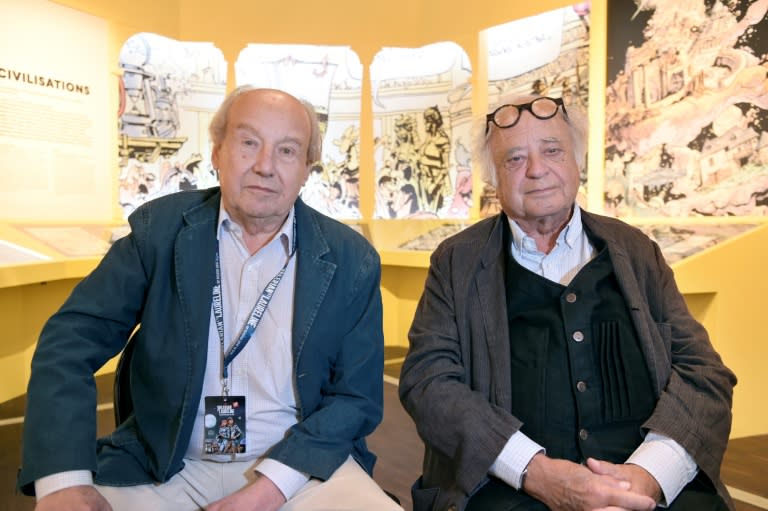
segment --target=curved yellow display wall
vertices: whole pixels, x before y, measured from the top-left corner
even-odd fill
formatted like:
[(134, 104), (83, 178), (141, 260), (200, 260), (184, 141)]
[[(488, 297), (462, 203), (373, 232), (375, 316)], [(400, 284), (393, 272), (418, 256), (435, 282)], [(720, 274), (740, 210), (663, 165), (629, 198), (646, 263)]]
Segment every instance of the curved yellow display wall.
[[(351, 46), (366, 69), (381, 47), (418, 47), (438, 41), (452, 40), (464, 49), (472, 62), (473, 85), (485, 84), (481, 31), (491, 26), (572, 4), (564, 1), (544, 0), (536, 2), (401, 0), (373, 3), (345, 0), (325, 2), (295, 1), (289, 11), (279, 2), (224, 0), (216, 3), (200, 0), (105, 2), (98, 0), (64, 0), (55, 2), (107, 20), (111, 61), (116, 63), (123, 42), (137, 32), (152, 32), (183, 41), (210, 41), (220, 48), (229, 63), (229, 83), (235, 83), (233, 64), (241, 50), (249, 43), (290, 43)], [(768, 288), (768, 273), (762, 269), (763, 254), (768, 250), (768, 225), (764, 224), (672, 265), (692, 312), (708, 327), (715, 345), (740, 380), (735, 392), (733, 438), (768, 433), (768, 410), (762, 404), (768, 378), (764, 365), (768, 359), (768, 344), (763, 333), (763, 319)], [(16, 225), (0, 224), (0, 237), (51, 257), (47, 260), (0, 266), (0, 308), (6, 335), (0, 346), (0, 402), (24, 394), (32, 352), (41, 327), (76, 284), (98, 261), (100, 256), (71, 257), (41, 243)], [(382, 287), (385, 311), (385, 338), (388, 345), (407, 345), (407, 331), (421, 292), (428, 264), (428, 251), (402, 250), (401, 244), (442, 224), (426, 221), (368, 220), (360, 223), (366, 234), (381, 253), (383, 265)], [(601, 119), (605, 85), (605, 0), (592, 3), (590, 56), (590, 117)], [(361, 211), (366, 219), (372, 218), (374, 192), (372, 117), (370, 102), (363, 101), (361, 121)], [(602, 126), (594, 126), (590, 138), (590, 186), (588, 204), (595, 210), (601, 210), (601, 187), (591, 185), (602, 181)], [(478, 93), (472, 99), (474, 112), (485, 111), (487, 99)], [(105, 71), (115, 78), (115, 105), (117, 101), (117, 67)], [(363, 97), (371, 97), (367, 74), (363, 82)], [(107, 238), (109, 226), (89, 226), (93, 230), (103, 229)], [(115, 200), (115, 223), (121, 215)]]

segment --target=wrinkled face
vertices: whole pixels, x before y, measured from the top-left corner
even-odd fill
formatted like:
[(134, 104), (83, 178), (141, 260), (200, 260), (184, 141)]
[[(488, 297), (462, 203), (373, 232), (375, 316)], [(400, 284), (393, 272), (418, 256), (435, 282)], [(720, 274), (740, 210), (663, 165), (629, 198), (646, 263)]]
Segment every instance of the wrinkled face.
[(507, 215), (522, 224), (548, 220), (564, 223), (568, 219), (578, 191), (579, 183), (579, 170), (574, 155), (574, 148), (568, 126), (560, 114), (546, 120), (537, 119), (528, 112), (523, 112), (517, 124), (511, 128), (501, 129), (493, 126), (488, 143), (498, 179), (497, 194), (502, 208)]
[(236, 222), (244, 226), (265, 221), (277, 223), (287, 216), (309, 174), (308, 153), (311, 130), (309, 117), (301, 104), (291, 96), (274, 90), (255, 90), (244, 93), (236, 99), (230, 110), (223, 140), (212, 150), (212, 163), (218, 169), (224, 207)]

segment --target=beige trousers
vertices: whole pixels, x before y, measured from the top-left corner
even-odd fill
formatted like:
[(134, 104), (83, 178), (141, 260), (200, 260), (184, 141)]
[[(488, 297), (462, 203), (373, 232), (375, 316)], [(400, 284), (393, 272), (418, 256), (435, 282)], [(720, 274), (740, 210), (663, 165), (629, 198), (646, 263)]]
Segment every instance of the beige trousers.
[[(185, 460), (185, 468), (165, 483), (123, 487), (96, 486), (100, 493), (108, 500), (114, 511), (134, 511), (138, 509), (149, 511), (202, 511), (211, 503), (235, 492), (256, 479), (253, 469), (254, 461), (222, 463), (196, 460)], [(403, 511), (401, 507), (383, 491), (367, 473), (350, 457), (327, 481), (309, 480), (279, 511)]]

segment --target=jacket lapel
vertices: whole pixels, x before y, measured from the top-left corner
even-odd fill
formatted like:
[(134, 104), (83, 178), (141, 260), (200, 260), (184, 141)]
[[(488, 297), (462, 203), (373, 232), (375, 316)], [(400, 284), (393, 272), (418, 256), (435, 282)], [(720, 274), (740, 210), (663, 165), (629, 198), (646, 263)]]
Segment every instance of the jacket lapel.
[(329, 287), (337, 267), (335, 263), (324, 259), (325, 255), (329, 253), (329, 245), (318, 223), (309, 208), (298, 198), (295, 204), (295, 212), (297, 224), (297, 251), (296, 274), (294, 298), (293, 336), (293, 350), (296, 363), (309, 333), (318, 310)]
[(191, 353), (197, 353), (202, 356), (196, 358), (204, 367), (207, 350), (212, 292), (215, 279), (215, 256), (217, 248), (216, 227), (221, 195), (217, 192), (200, 205), (184, 213), (185, 226), (180, 230), (176, 238), (174, 247), (175, 277), (179, 300), (184, 314), (187, 331), (185, 337), (188, 341)]
[(480, 255), (480, 267), (475, 280), (475, 293), (483, 320), (484, 331), (481, 338), (486, 338), (490, 363), (491, 391), (497, 405), (507, 408), (511, 407), (511, 370), (504, 270), (503, 223), (506, 219), (505, 215), (500, 214), (493, 226), (489, 237)]

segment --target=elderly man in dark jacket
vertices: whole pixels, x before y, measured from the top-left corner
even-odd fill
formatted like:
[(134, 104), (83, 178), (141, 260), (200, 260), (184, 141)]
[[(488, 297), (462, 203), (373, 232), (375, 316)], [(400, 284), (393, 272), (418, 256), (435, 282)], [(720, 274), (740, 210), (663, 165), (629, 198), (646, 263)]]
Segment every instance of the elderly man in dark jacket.
[(483, 119), (476, 132), (475, 155), (484, 169), (486, 181), (495, 186), (503, 211), (444, 241), (433, 254), (425, 287), (409, 334), (410, 348), (400, 378), (400, 396), (426, 446), (423, 475), (414, 487), (414, 510), (466, 510), (612, 509), (651, 510), (659, 503), (676, 510), (734, 509), (718, 473), (731, 428), (732, 387), (737, 382), (713, 348), (704, 328), (692, 317), (658, 246), (638, 230), (617, 220), (588, 213), (578, 206), (579, 172), (586, 162), (586, 125), (583, 114), (560, 100), (541, 96), (511, 99)]

